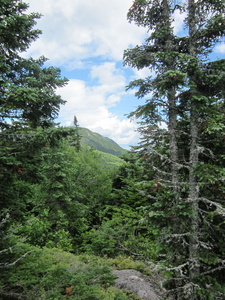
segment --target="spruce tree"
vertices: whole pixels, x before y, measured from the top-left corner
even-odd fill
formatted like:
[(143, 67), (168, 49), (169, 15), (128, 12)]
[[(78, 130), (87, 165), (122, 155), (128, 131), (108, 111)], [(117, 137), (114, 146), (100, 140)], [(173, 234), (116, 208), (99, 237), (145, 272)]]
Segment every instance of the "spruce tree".
[(16, 168), (16, 175), (19, 169), (21, 174), (21, 163), (18, 159), (21, 153), (27, 154), (26, 150), (29, 148), (29, 155), (39, 149), (37, 143), (31, 151), (30, 144), (28, 147), (29, 139), (33, 143), (35, 134), (34, 130), (38, 127), (47, 128), (52, 126), (57, 115), (61, 104), (66, 103), (60, 96), (55, 93), (56, 88), (66, 85), (67, 79), (61, 78), (59, 69), (52, 67), (45, 67), (46, 58), (42, 57), (36, 60), (32, 58), (26, 59), (21, 56), (21, 53), (27, 50), (31, 43), (37, 39), (41, 31), (34, 28), (37, 19), (41, 17), (39, 13), (25, 13), (29, 5), (19, 0), (8, 1), (2, 0), (0, 3), (0, 100), (0, 135), (1, 139), (0, 170), (0, 175), (4, 178), (8, 176), (12, 170)]
[[(130, 114), (142, 119), (140, 128), (143, 138), (139, 151), (148, 156), (156, 178), (161, 186), (161, 190), (154, 195), (148, 197), (154, 199), (151, 206), (144, 209), (148, 212), (148, 220), (151, 225), (155, 224), (165, 234), (159, 238), (164, 244), (167, 268), (172, 274), (171, 278), (167, 286), (172, 293), (174, 299), (204, 299), (221, 295), (222, 291), (220, 278), (224, 263), (223, 252), (218, 237), (213, 237), (212, 227), (222, 239), (223, 226), (216, 223), (222, 221), (225, 210), (223, 204), (222, 190), (224, 169), (220, 162), (225, 160), (221, 155), (217, 156), (215, 145), (208, 141), (211, 125), (220, 141), (224, 131), (224, 124), (221, 113), (224, 108), (225, 59), (210, 60), (209, 55), (216, 44), (224, 36), (225, 30), (224, 14), (225, 6), (223, 1), (197, 1), (189, 0), (178, 4), (165, 0), (159, 1), (136, 0), (128, 13), (128, 21), (134, 21), (139, 26), (147, 27), (149, 35), (144, 44), (125, 51), (124, 56), (125, 64), (140, 69), (147, 66), (155, 72), (152, 77), (135, 80), (127, 88), (137, 88), (136, 97), (146, 97), (146, 104), (138, 107), (136, 111)], [(176, 36), (173, 31), (172, 22), (176, 10), (187, 14), (184, 22), (186, 35)], [(209, 181), (203, 174), (207, 169), (213, 172)], [(158, 124), (164, 120), (167, 124), (167, 130), (160, 129)], [(214, 117), (219, 120), (217, 129), (212, 125)], [(214, 194), (219, 195), (215, 186), (221, 190), (220, 197), (215, 198)], [(217, 241), (217, 247), (211, 240)], [(207, 290), (207, 286), (211, 286), (211, 291)], [(144, 191), (146, 195), (150, 191)]]

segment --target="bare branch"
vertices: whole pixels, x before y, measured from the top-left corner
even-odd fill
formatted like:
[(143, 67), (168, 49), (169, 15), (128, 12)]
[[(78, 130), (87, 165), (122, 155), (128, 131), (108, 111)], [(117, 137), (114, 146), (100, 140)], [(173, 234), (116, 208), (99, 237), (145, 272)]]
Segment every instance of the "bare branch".
[(126, 247), (120, 242), (117, 243), (119, 244), (121, 248), (119, 248), (117, 247), (118, 250), (121, 250), (126, 251), (132, 255), (137, 256), (144, 256), (141, 254), (139, 254), (131, 251), (131, 249), (129, 249)]
[(188, 164), (184, 164), (178, 163), (172, 160), (167, 156), (163, 155), (154, 149), (153, 147), (149, 146), (148, 145), (148, 150), (160, 157), (160, 159), (165, 161), (170, 164), (172, 163), (172, 164), (176, 165), (179, 169), (184, 168), (190, 169), (188, 168), (190, 168)]
[(223, 216), (224, 218), (225, 216), (225, 208), (221, 205), (218, 203), (213, 201), (206, 198), (201, 197), (201, 198), (198, 199), (206, 203), (210, 204), (210, 206), (214, 206), (216, 207), (216, 211), (214, 211), (218, 213), (218, 214)]
[(146, 197), (153, 200), (159, 200), (158, 197), (156, 197), (152, 195), (147, 194), (145, 191), (141, 190), (137, 190), (139, 189), (135, 190), (140, 193), (143, 197)]
[(35, 251), (36, 250), (31, 250), (27, 252), (20, 257), (18, 259), (11, 263), (0, 263), (0, 269), (5, 268), (6, 268), (16, 265), (18, 261), (19, 262), (22, 258), (23, 259), (29, 254)]
[(214, 273), (214, 272), (219, 271), (225, 269), (225, 260), (222, 260), (218, 262), (218, 263), (222, 264), (221, 265), (210, 270), (208, 270), (205, 272), (201, 273), (201, 276), (203, 276)]
[(189, 265), (189, 263), (187, 262), (183, 264), (176, 267), (170, 268), (166, 268), (167, 271), (175, 271), (179, 273), (181, 273), (179, 274), (183, 277), (182, 278), (187, 276), (183, 274), (183, 269)]

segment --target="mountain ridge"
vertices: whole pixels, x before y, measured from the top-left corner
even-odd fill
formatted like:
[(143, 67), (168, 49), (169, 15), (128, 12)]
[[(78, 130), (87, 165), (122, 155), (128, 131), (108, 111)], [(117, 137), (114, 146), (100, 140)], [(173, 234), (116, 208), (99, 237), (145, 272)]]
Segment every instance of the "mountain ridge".
[(81, 144), (84, 143), (102, 152), (107, 153), (120, 157), (127, 153), (127, 150), (126, 150), (119, 146), (116, 142), (111, 139), (107, 137), (105, 137), (98, 133), (94, 132), (89, 129), (82, 127), (78, 127), (78, 133), (80, 134), (81, 138)]

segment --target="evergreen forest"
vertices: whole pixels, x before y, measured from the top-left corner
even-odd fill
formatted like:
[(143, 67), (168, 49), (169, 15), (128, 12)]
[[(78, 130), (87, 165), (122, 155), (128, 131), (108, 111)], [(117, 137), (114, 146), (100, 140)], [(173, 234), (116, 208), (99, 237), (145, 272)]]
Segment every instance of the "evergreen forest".
[[(225, 120), (225, 59), (213, 59), (211, 54), (215, 46), (225, 39), (225, 0), (190, 0), (180, 1), (158, 0), (135, 0), (127, 13), (127, 20), (146, 29), (146, 39), (142, 44), (124, 51), (124, 65), (138, 69), (149, 68), (154, 76), (131, 81), (126, 90), (134, 89), (137, 99), (144, 98), (145, 104), (139, 106), (128, 116), (138, 120), (141, 138), (139, 144), (119, 157), (101, 152), (93, 146), (81, 141), (85, 129), (79, 128), (78, 121), (74, 116), (74, 126), (64, 128), (55, 122), (61, 107), (66, 100), (57, 95), (57, 89), (66, 85), (68, 80), (62, 77), (60, 69), (52, 66), (45, 67), (46, 58), (25, 58), (21, 55), (42, 33), (34, 26), (41, 15), (37, 13), (27, 13), (28, 4), (19, 0), (0, 0), (0, 214), (0, 299), (54, 300), (67, 298), (78, 300), (135, 300), (140, 299), (129, 291), (117, 289), (114, 285), (115, 277), (111, 270), (133, 269), (152, 276), (158, 274), (164, 294), (161, 299), (184, 300), (225, 300)], [(173, 29), (174, 11), (185, 13), (185, 36), (177, 36)]]

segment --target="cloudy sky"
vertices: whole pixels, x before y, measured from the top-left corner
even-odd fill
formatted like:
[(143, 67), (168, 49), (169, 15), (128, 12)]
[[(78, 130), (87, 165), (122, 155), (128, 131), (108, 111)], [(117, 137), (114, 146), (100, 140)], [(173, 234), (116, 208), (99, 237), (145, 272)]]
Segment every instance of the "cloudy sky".
[[(69, 79), (68, 85), (57, 91), (67, 103), (60, 109), (59, 120), (62, 126), (72, 126), (74, 115), (76, 115), (79, 125), (90, 129), (112, 139), (125, 148), (137, 144), (138, 138), (135, 121), (128, 119), (127, 115), (143, 102), (135, 98), (132, 91), (126, 92), (125, 87), (130, 81), (147, 75), (149, 71), (145, 70), (138, 71), (123, 66), (123, 54), (124, 50), (142, 43), (146, 34), (146, 30), (128, 22), (126, 16), (128, 9), (132, 6), (133, 0), (23, 0), (30, 5), (29, 12), (38, 12), (43, 15), (36, 26), (43, 32), (39, 39), (32, 44), (26, 55), (36, 58), (43, 55), (49, 59), (48, 64), (60, 68), (62, 76)], [(176, 12), (174, 27), (177, 34), (182, 30), (182, 21), (184, 17)], [(225, 55), (225, 48), (222, 44), (217, 47), (216, 52), (219, 56)]]

